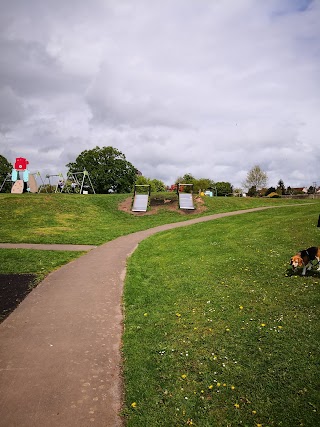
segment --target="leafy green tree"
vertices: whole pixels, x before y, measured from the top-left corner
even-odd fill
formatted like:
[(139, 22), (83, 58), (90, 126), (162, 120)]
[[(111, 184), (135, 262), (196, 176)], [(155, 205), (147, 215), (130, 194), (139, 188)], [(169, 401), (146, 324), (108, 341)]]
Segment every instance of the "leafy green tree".
[(217, 193), (217, 196), (224, 196), (233, 194), (233, 189), (232, 185), (228, 182), (216, 182), (215, 185)]
[(80, 153), (74, 162), (69, 163), (66, 165), (71, 173), (86, 171), (88, 171), (96, 193), (101, 193), (105, 194), (110, 192), (123, 193), (127, 193), (132, 190), (136, 177), (136, 169), (131, 163), (127, 161), (125, 155), (118, 150), (110, 146), (101, 148), (97, 146), (93, 149), (84, 151)]
[(213, 181), (207, 178), (199, 178), (201, 179), (196, 179), (194, 182), (194, 193), (198, 193), (200, 191), (205, 191), (211, 189), (213, 189), (215, 185)]
[(156, 179), (152, 179), (151, 182), (151, 191), (156, 192), (162, 192), (166, 190), (166, 187), (163, 181)]
[[(192, 174), (188, 173), (181, 177), (178, 177), (175, 182), (176, 185), (180, 183), (181, 184), (192, 184), (194, 185), (196, 180), (194, 176)], [(191, 190), (190, 186), (186, 186), (184, 189), (185, 192), (191, 192)]]
[[(12, 171), (13, 167), (13, 166), (4, 156), (0, 155), (0, 188), (2, 187), (2, 192), (9, 192), (11, 191), (12, 183), (9, 181), (5, 182), (5, 180)], [(2, 183), (3, 184), (3, 188), (2, 185)]]
[(139, 175), (141, 176), (137, 176), (135, 183), (137, 185), (150, 185), (151, 191), (152, 192), (161, 192), (166, 190), (166, 186), (165, 185), (161, 180), (156, 179), (152, 179)]
[(256, 187), (256, 191), (257, 190), (261, 189), (266, 186), (268, 178), (266, 173), (262, 171), (262, 170), (259, 165), (255, 165), (248, 173), (245, 181), (242, 185), (246, 188)]
[(181, 177), (178, 177), (176, 180), (175, 184), (181, 183), (190, 184), (194, 184), (195, 178), (192, 174), (188, 173), (187, 173)]
[(248, 193), (247, 193), (249, 197), (253, 197), (257, 196), (258, 192), (257, 191), (256, 186), (253, 186), (249, 188)]

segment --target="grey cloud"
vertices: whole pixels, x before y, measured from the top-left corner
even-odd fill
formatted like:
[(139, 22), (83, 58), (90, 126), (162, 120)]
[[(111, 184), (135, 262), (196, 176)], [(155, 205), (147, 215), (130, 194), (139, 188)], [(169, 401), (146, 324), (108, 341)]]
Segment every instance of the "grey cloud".
[(19, 123), (25, 119), (28, 114), (28, 110), (25, 106), (22, 99), (16, 95), (10, 87), (5, 86), (5, 87), (0, 88), (0, 100), (1, 98), (0, 107), (0, 132), (8, 132), (15, 125)]
[(26, 156), (34, 168), (52, 172), (61, 170), (82, 151), (96, 146), (111, 145), (121, 150), (132, 163), (147, 176), (164, 180), (168, 184), (186, 172), (220, 181), (230, 181), (239, 187), (251, 166), (258, 163), (268, 172), (270, 185), (274, 185), (281, 178), (289, 185), (307, 185), (307, 181), (320, 180), (317, 153), (319, 129), (320, 88), (318, 82), (320, 63), (318, 46), (320, 41), (320, 1), (292, 0), (262, 2), (258, 0), (227, 1), (166, 0), (159, 2), (121, 0), (66, 1), (36, 0), (28, 1), (1, 2), (0, 31), (0, 117), (2, 130), (6, 130), (5, 139), (1, 143), (1, 154), (7, 153), (13, 163), (15, 156)]

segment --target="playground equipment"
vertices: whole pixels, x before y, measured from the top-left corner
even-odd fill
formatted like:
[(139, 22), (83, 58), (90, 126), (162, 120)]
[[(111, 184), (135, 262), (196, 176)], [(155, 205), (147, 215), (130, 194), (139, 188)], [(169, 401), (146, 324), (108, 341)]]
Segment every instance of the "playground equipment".
[[(133, 201), (132, 212), (146, 212), (148, 207), (149, 199), (151, 192), (151, 186), (146, 184), (147, 185), (134, 185), (134, 192)], [(148, 190), (147, 193), (137, 193), (137, 187), (142, 187), (146, 188), (147, 186)]]
[[(49, 174), (45, 175), (45, 181), (43, 181), (41, 175), (38, 173), (41, 179), (42, 183), (39, 188), (39, 193), (43, 190), (48, 193), (48, 188), (50, 193), (53, 186), (55, 188), (54, 192), (57, 193), (59, 189), (59, 191), (63, 190), (64, 187), (60, 188), (60, 183), (64, 183), (65, 181), (64, 177), (62, 173), (56, 174)], [(53, 185), (52, 178), (55, 178), (54, 183)], [(57, 180), (58, 177), (58, 182)]]
[(26, 191), (34, 193), (38, 192), (38, 186), (33, 173), (32, 175), (27, 168), (28, 163), (27, 159), (19, 157), (21, 158), (16, 158), (15, 164), (11, 174), (11, 179), (14, 184), (12, 185), (11, 193), (17, 194), (21, 194)]
[[(177, 186), (177, 192), (179, 200), (179, 208), (182, 209), (186, 209), (191, 210), (195, 209), (193, 201), (193, 184), (188, 184), (178, 183)], [(185, 187), (189, 187), (191, 190), (191, 192), (184, 192)]]
[(73, 192), (75, 192), (75, 188), (78, 187), (80, 188), (80, 194), (88, 194), (88, 190), (84, 190), (84, 188), (89, 189), (91, 188), (92, 192), (96, 194), (88, 171), (85, 170), (81, 172), (69, 172), (67, 176), (68, 176), (68, 180), (72, 181), (71, 182), (71, 188)]
[(7, 174), (7, 176), (5, 177), (3, 182), (2, 183), (0, 187), (0, 192), (2, 191), (3, 187), (4, 187), (6, 182), (11, 182), (11, 174)]

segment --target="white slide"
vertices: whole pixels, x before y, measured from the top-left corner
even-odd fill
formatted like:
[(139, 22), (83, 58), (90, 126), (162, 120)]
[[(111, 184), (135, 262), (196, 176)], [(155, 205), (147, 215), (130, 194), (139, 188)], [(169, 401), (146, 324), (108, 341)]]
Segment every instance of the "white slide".
[(133, 212), (146, 212), (148, 207), (148, 200), (149, 196), (145, 194), (136, 194), (134, 198), (134, 201), (132, 209)]
[(195, 209), (193, 202), (193, 198), (191, 193), (179, 193), (179, 205), (180, 209)]

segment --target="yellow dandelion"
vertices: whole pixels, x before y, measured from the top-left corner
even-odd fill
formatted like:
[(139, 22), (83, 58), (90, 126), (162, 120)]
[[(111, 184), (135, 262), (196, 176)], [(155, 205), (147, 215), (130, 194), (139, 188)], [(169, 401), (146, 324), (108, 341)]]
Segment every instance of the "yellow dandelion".
[(235, 403), (234, 406), (236, 409), (239, 409), (240, 407), (241, 406), (237, 403)]
[(283, 328), (280, 324), (278, 327), (278, 329), (282, 329)]
[(257, 412), (254, 410), (252, 410), (252, 414), (255, 415), (256, 415)]
[(137, 407), (137, 403), (135, 402), (134, 401), (131, 405), (132, 408), (136, 408)]
[(243, 310), (243, 306), (241, 304), (239, 307), (240, 310)]
[(263, 427), (262, 424), (258, 423), (257, 425), (256, 423), (256, 427)]
[(176, 313), (177, 318), (178, 317), (181, 317), (181, 314), (180, 313)]
[(193, 423), (192, 419), (188, 419), (187, 421), (187, 425), (193, 425)]
[(225, 332), (230, 332), (230, 329), (228, 328), (224, 329), (227, 331)]
[(223, 387), (226, 387), (226, 383), (223, 383)]
[(208, 387), (210, 390), (213, 389), (213, 385), (209, 385), (209, 387)]
[(218, 382), (217, 385), (217, 387), (220, 387), (221, 385), (222, 384)]
[(182, 374), (181, 377), (183, 379), (184, 379), (188, 376), (186, 374)]
[(235, 388), (234, 384), (233, 386), (232, 384), (231, 389), (234, 390)]
[(148, 313), (144, 313), (144, 316), (147, 317), (148, 315)]
[(261, 327), (265, 327), (266, 325), (267, 324), (263, 323), (262, 322)]

